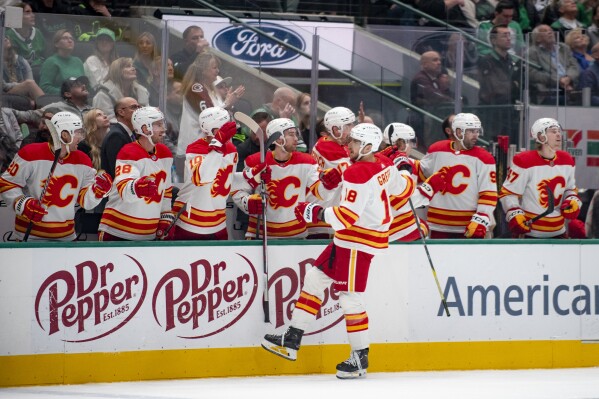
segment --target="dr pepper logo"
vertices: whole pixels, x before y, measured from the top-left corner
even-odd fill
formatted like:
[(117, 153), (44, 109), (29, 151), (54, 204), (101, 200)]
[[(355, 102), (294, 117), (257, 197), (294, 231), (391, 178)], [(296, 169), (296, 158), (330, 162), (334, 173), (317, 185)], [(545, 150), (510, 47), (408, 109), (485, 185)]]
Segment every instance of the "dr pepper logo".
[(257, 272), (250, 260), (241, 254), (236, 254), (240, 258), (234, 262), (216, 261), (200, 259), (183, 268), (174, 269), (165, 274), (157, 284), (152, 297), (152, 309), (155, 320), (166, 331), (171, 331), (179, 337), (193, 339), (208, 337), (223, 331), (237, 322), (248, 310), (254, 301), (257, 291)]
[(98, 264), (90, 260), (77, 264), (72, 270), (60, 270), (47, 277), (38, 290), (35, 301), (35, 314), (38, 325), (50, 335), (58, 334), (64, 342), (86, 342), (96, 340), (112, 333), (124, 326), (138, 312), (145, 298), (148, 284), (146, 274), (141, 264), (131, 256), (127, 255), (121, 261)]

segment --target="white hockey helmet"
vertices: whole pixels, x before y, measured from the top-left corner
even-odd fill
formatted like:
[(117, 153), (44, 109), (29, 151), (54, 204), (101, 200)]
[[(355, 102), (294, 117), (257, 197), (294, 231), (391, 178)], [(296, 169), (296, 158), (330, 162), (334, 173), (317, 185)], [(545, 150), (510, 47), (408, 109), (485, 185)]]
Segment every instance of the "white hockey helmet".
[[(146, 106), (135, 110), (132, 116), (132, 123), (135, 133), (146, 137), (151, 139), (153, 134), (153, 130), (152, 123), (159, 121), (164, 120), (164, 115), (158, 108)], [(148, 132), (149, 133), (143, 133), (143, 127), (145, 126)]]
[[(469, 113), (458, 113), (453, 119), (451, 127), (454, 133), (455, 138), (465, 147), (464, 142), (465, 135), (465, 131), (469, 129), (477, 129), (482, 136), (483, 132), (482, 124), (479, 118), (475, 114)], [(456, 129), (460, 129), (460, 134), (458, 134)]]
[(212, 107), (204, 109), (200, 114), (199, 119), (200, 128), (202, 134), (206, 136), (214, 136), (213, 129), (219, 129), (227, 122), (231, 121), (230, 115), (228, 111), (220, 107)]
[(411, 126), (401, 123), (391, 123), (385, 128), (384, 133), (384, 137), (388, 137), (391, 145), (395, 145), (398, 139), (402, 139), (408, 142), (414, 141), (416, 137), (415, 131)]
[(275, 132), (280, 132), (283, 142), (282, 144), (275, 142), (275, 144), (285, 150), (286, 140), (285, 136), (285, 132), (289, 129), (295, 129), (296, 133), (299, 138), (299, 133), (297, 127), (294, 122), (290, 119), (286, 118), (278, 118), (269, 122), (266, 128), (266, 135), (267, 139), (271, 137)]
[[(383, 135), (380, 129), (376, 125), (369, 123), (362, 123), (353, 127), (350, 132), (350, 138), (357, 140), (361, 142), (358, 159), (364, 156), (374, 152), (378, 151), (380, 145), (383, 140)], [(370, 144), (371, 148), (369, 152), (365, 153), (363, 151), (368, 144)]]
[(561, 126), (558, 121), (552, 118), (540, 118), (534, 122), (531, 128), (530, 133), (532, 138), (538, 143), (543, 144), (547, 142), (546, 132), (548, 128), (556, 127), (562, 130)]
[[(55, 114), (51, 119), (51, 123), (55, 128), (62, 143), (68, 146), (73, 142), (74, 136), (77, 130), (83, 129), (83, 125), (80, 117), (70, 112), (63, 111)], [(69, 133), (70, 139), (67, 143), (62, 136), (62, 131), (66, 131)]]
[(336, 136), (333, 132), (333, 127), (337, 127), (341, 132), (345, 125), (351, 124), (355, 123), (356, 118), (354, 113), (349, 109), (345, 107), (335, 107), (326, 112), (324, 119), (324, 124), (327, 131), (334, 139), (339, 139), (343, 136)]

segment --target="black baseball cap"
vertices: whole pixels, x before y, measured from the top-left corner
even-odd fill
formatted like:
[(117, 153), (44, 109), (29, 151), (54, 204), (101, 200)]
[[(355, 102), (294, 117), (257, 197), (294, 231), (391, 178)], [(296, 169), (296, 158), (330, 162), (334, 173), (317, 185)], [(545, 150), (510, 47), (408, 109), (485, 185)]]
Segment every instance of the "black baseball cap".
[(66, 92), (70, 92), (73, 87), (78, 86), (85, 85), (88, 89), (90, 85), (90, 82), (87, 76), (81, 76), (79, 77), (71, 77), (67, 79), (62, 83), (61, 90), (61, 94), (64, 99), (64, 93)]

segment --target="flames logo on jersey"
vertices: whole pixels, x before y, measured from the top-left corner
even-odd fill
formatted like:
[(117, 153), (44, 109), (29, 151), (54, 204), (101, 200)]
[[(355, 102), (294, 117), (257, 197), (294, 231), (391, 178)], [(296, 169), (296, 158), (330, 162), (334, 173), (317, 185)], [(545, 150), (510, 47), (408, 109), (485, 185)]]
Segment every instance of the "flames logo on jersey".
[(462, 164), (454, 165), (450, 167), (446, 166), (441, 169), (440, 172), (443, 171), (446, 177), (447, 184), (443, 191), (443, 194), (448, 193), (455, 195), (460, 194), (465, 191), (468, 186), (468, 183), (463, 183), (458, 185), (454, 185), (454, 177), (459, 174), (461, 174), (464, 180), (468, 179), (471, 175), (470, 169), (466, 166)]
[(537, 185), (537, 190), (539, 193), (539, 203), (542, 207), (547, 208), (548, 204), (548, 197), (547, 186), (551, 189), (554, 194), (554, 204), (561, 204), (562, 194), (557, 195), (558, 187), (565, 188), (566, 183), (563, 176), (557, 176), (553, 178), (541, 180)]
[[(71, 205), (76, 193), (68, 193), (63, 198), (63, 191), (67, 185), (71, 187), (72, 190), (76, 190), (78, 186), (78, 179), (72, 175), (66, 175), (62, 176), (52, 176), (49, 182), (44, 196), (41, 203), (47, 208), (51, 206), (62, 208)], [(46, 184), (46, 178), (40, 182), (42, 187)]]
[(281, 207), (286, 208), (294, 206), (298, 200), (298, 195), (295, 194), (288, 198), (286, 196), (286, 191), (289, 186), (296, 188), (301, 187), (301, 182), (297, 176), (288, 176), (278, 180), (272, 180), (267, 184), (268, 200), (269, 204), (273, 209), (277, 209)]
[(156, 196), (149, 198), (145, 198), (144, 196), (144, 201), (148, 204), (152, 203), (153, 202), (160, 203), (162, 199), (164, 191), (165, 190), (161, 190), (161, 186), (163, 182), (166, 182), (166, 173), (164, 170), (160, 170), (160, 171), (156, 173), (152, 173), (149, 177), (153, 178), (158, 188), (158, 192)]
[(228, 196), (231, 190), (231, 183), (227, 184), (230, 176), (233, 170), (233, 165), (228, 165), (225, 169), (222, 168), (217, 171), (216, 177), (213, 184), (211, 188), (211, 196), (215, 197), (219, 196), (226, 197)]

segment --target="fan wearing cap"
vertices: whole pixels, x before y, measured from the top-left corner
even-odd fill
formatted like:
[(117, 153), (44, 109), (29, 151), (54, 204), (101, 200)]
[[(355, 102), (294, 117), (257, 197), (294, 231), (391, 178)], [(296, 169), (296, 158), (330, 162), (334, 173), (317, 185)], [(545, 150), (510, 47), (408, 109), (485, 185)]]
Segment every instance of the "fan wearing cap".
[(99, 241), (152, 240), (165, 231), (174, 220), (174, 216), (171, 210), (172, 188), (171, 169), (173, 160), (171, 152), (162, 142), (166, 129), (164, 116), (158, 108), (150, 107), (142, 107), (133, 112), (132, 121), (137, 140), (122, 147), (117, 156), (115, 171), (114, 188), (106, 205), (100, 224)]
[(95, 42), (93, 54), (88, 57), (84, 63), (85, 75), (89, 78), (90, 86), (88, 89), (95, 89), (105, 79), (108, 74), (109, 68), (111, 63), (118, 58), (116, 51), (115, 43), (116, 39), (113, 31), (107, 28), (100, 28), (97, 32), (95, 38)]
[(40, 86), (45, 94), (60, 94), (60, 90), (62, 83), (70, 77), (78, 77), (85, 74), (83, 63), (78, 57), (71, 55), (75, 47), (75, 40), (71, 32), (65, 29), (60, 29), (54, 35), (53, 40), (55, 53), (46, 59), (42, 65), (40, 73)]
[(51, 125), (57, 134), (52, 136), (60, 140), (59, 160), (47, 186), (44, 196), (40, 199), (55, 156), (50, 143), (32, 143), (21, 148), (11, 164), (0, 178), (0, 196), (16, 211), (15, 229), (18, 239), (22, 238), (30, 222), (34, 222), (30, 236), (30, 240), (72, 241), (76, 239), (74, 227), (75, 204), (79, 204), (83, 209), (94, 209), (111, 188), (113, 182), (109, 175), (102, 171), (96, 172), (88, 156), (76, 149), (78, 144), (83, 138), (83, 128), (81, 119), (74, 114), (67, 112), (58, 112), (51, 119)]
[(234, 90), (231, 86), (232, 78), (228, 77), (222, 78), (221, 76), (217, 76), (217, 78), (213, 83), (217, 96), (217, 100), (218, 106), (228, 110), (231, 114), (235, 104), (245, 93), (245, 88), (243, 85), (239, 85)]
[[(568, 152), (561, 150), (564, 133), (558, 121), (551, 118), (539, 118), (532, 126), (530, 132), (531, 138), (535, 140), (535, 149), (516, 154), (500, 192), (501, 205), (506, 212), (506, 220), (513, 235), (517, 237), (523, 234), (527, 237), (538, 238), (568, 238), (565, 221), (578, 218), (582, 203), (579, 198), (575, 180), (575, 167), (574, 160)], [(555, 207), (553, 212), (533, 223), (527, 222), (532, 218), (545, 211), (548, 206), (548, 189), (552, 190), (555, 201)]]

